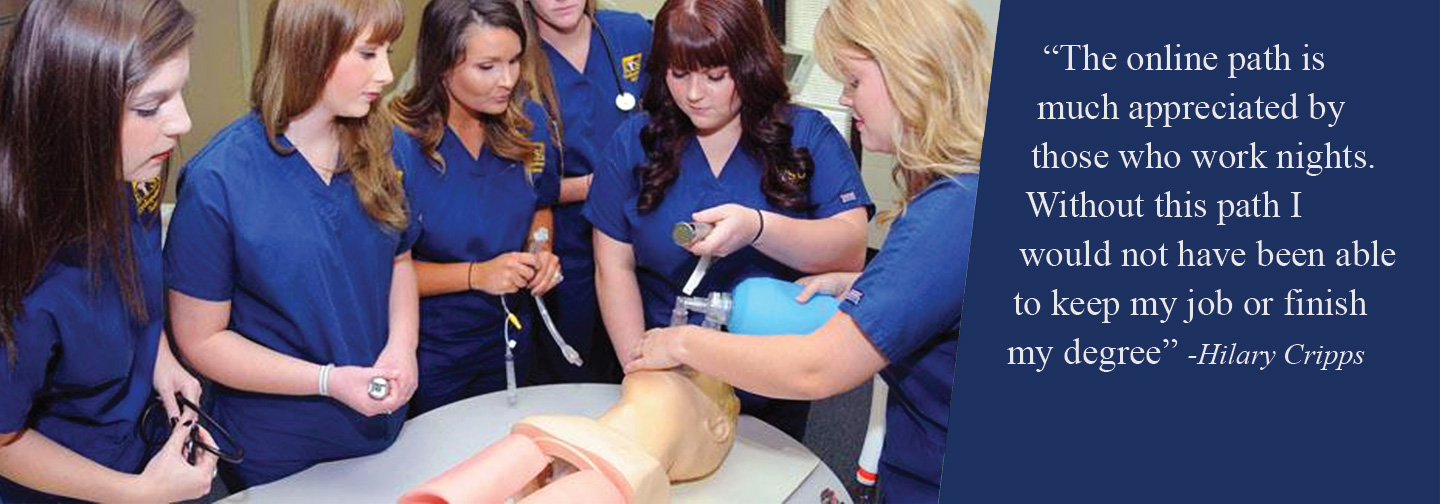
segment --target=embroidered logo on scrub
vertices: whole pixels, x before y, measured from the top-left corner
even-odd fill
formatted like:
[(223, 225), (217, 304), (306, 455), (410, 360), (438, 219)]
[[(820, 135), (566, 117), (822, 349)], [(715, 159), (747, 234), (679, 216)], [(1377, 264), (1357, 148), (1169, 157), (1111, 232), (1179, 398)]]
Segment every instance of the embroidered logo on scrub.
[(525, 166), (527, 174), (534, 175), (542, 173), (545, 167), (546, 159), (544, 144), (539, 142), (532, 143), (531, 155)]
[(857, 197), (854, 191), (843, 193), (840, 197), (841, 203), (848, 203), (854, 201)]
[(625, 79), (631, 82), (638, 82), (641, 69), (642, 53), (636, 53), (631, 55), (627, 56), (622, 59), (621, 64)]
[(164, 191), (161, 182), (161, 177), (156, 177), (148, 180), (131, 182), (131, 191), (136, 203), (136, 207), (139, 214), (153, 214), (159, 211), (161, 197)]
[(857, 305), (860, 303), (863, 297), (863, 292), (853, 288), (846, 292), (843, 296), (843, 300), (852, 304)]

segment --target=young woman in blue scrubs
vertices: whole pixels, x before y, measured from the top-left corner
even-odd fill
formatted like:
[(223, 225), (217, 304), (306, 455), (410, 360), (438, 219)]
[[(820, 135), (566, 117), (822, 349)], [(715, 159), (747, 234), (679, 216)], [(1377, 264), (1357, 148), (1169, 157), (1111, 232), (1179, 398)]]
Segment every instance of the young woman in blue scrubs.
[[(246, 453), (242, 464), (222, 464), (220, 471), (231, 491), (269, 482), (324, 461), (370, 454), (386, 449), (398, 435), (416, 380), (418, 297), (408, 241), (401, 239), (408, 220), (400, 178), (390, 153), (392, 126), (384, 111), (372, 111), (392, 76), (386, 51), (403, 27), (403, 11), (397, 0), (279, 0), (270, 7), (251, 99), (256, 110), (222, 129), (184, 168), (165, 253), (172, 324), (179, 347), (195, 369), (214, 381), (212, 415)], [(374, 378), (387, 380), (377, 400), (367, 393)]]
[[(520, 381), (526, 381), (533, 338), (549, 338), (531, 315), (532, 294), (543, 295), (561, 280), (559, 260), (547, 249), (530, 253), (531, 231), (551, 227), (548, 208), (558, 195), (559, 181), (553, 153), (548, 153), (545, 111), (516, 92), (526, 34), (519, 11), (511, 0), (433, 0), (425, 7), (417, 51), (417, 79), (414, 88), (390, 104), (402, 131), (396, 134), (395, 155), (402, 169), (417, 238), (413, 250), (420, 292), (419, 387), (409, 406), (412, 417), (445, 404), (506, 387), (505, 355), (510, 341)], [(523, 326), (513, 328), (506, 315), (514, 313)]]
[[(848, 145), (820, 112), (791, 105), (782, 67), (782, 54), (758, 2), (751, 0), (671, 0), (658, 12), (649, 83), (643, 102), (645, 111), (620, 126), (609, 146), (605, 162), (597, 172), (584, 215), (594, 224), (598, 290), (605, 323), (621, 359), (631, 355), (646, 329), (668, 325), (674, 303), (703, 255), (715, 258), (692, 295), (731, 291), (744, 278), (760, 276), (794, 280), (807, 273), (860, 270), (864, 260), (869, 201)], [(744, 411), (802, 438), (808, 413), (807, 402), (768, 401), (743, 393)], [(674, 224), (693, 220), (715, 225), (708, 236), (685, 249), (674, 244), (671, 233)]]
[(619, 125), (640, 107), (638, 100), (648, 81), (644, 70), (651, 44), (651, 26), (638, 14), (596, 9), (595, 0), (525, 0), (525, 14), (532, 31), (538, 34), (543, 55), (533, 64), (538, 98), (561, 119), (550, 125), (558, 131), (564, 176), (559, 204), (555, 208), (556, 252), (560, 257), (566, 279), (548, 298), (551, 310), (563, 335), (583, 355), (584, 367), (575, 367), (565, 361), (558, 350), (544, 338), (539, 341), (538, 374), (543, 382), (619, 382), (623, 375), (599, 314), (594, 279), (594, 259), (591, 224), (580, 214), (604, 149)]
[(717, 376), (740, 387), (775, 396), (811, 399), (833, 396), (869, 381), (877, 371), (890, 384), (886, 437), (878, 476), (883, 498), (895, 502), (936, 502), (938, 496), (948, 419), (989, 86), (991, 53), (986, 28), (963, 2), (939, 0), (833, 0), (817, 26), (817, 53), (828, 72), (847, 83), (841, 103), (852, 109), (866, 149), (894, 154), (903, 202), (879, 255), (859, 274), (831, 274), (805, 278), (801, 302), (820, 291), (843, 297), (841, 311), (811, 335), (756, 338), (737, 337), (692, 326), (648, 332), (633, 369), (657, 369), (686, 365)]
[[(7, 248), (0, 275), (0, 501), (21, 502), (68, 500), (139, 502), (166, 502), (198, 498), (208, 493), (216, 458), (202, 451), (193, 465), (187, 462), (182, 444), (195, 429), (195, 412), (176, 409), (175, 393), (198, 401), (200, 384), (174, 359), (163, 331), (159, 198), (164, 189), (164, 165), (177, 141), (191, 126), (180, 90), (189, 76), (189, 47), (195, 19), (176, 0), (33, 2), (22, 13), (6, 53), (0, 87), (0, 171), (0, 241)], [(157, 393), (162, 397), (173, 428), (167, 442), (147, 462), (147, 448), (136, 430), (144, 409)]]

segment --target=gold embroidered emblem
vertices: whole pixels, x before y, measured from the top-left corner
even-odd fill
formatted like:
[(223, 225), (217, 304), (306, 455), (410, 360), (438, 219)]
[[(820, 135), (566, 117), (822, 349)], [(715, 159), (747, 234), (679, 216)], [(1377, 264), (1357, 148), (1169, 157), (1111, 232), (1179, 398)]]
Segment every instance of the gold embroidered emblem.
[(631, 82), (638, 82), (639, 77), (642, 65), (642, 53), (636, 53), (631, 55), (627, 56), (622, 59), (621, 65), (625, 79)]
[(543, 173), (546, 162), (546, 157), (544, 144), (538, 142), (533, 144), (530, 157), (526, 165), (526, 173), (533, 175)]
[(139, 214), (146, 214), (157, 213), (160, 207), (160, 203), (164, 190), (160, 177), (156, 177), (151, 179), (142, 181), (133, 181), (130, 183), (137, 210)]

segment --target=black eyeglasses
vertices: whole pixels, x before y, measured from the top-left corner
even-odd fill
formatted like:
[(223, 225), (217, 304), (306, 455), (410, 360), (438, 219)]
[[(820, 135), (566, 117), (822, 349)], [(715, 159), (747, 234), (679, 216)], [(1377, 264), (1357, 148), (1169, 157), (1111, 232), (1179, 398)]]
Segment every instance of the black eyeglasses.
[[(183, 451), (188, 462), (193, 465), (198, 449), (214, 454), (221, 460), (238, 464), (244, 460), (244, 450), (235, 441), (232, 435), (210, 417), (194, 403), (177, 392), (175, 401), (183, 413), (187, 408), (196, 411), (198, 423), (217, 439), (223, 439), (224, 444), (234, 447), (233, 453), (223, 451), (217, 447), (205, 443), (198, 430), (192, 430), (184, 444)], [(137, 426), (141, 438), (147, 446), (163, 445), (168, 439), (174, 426), (170, 425), (161, 402), (153, 401), (146, 407)]]

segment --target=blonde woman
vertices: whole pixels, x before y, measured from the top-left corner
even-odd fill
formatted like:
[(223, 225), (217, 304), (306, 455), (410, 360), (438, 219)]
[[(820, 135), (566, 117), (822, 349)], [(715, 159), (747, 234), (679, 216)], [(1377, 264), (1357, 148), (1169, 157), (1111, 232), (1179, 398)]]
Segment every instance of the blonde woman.
[[(405, 415), (404, 407), (416, 387), (418, 292), (408, 242), (401, 235), (408, 221), (401, 182), (390, 154), (392, 123), (374, 106), (392, 77), (386, 52), (403, 28), (403, 12), (397, 0), (277, 0), (270, 8), (251, 100), (256, 110), (226, 127), (184, 168), (165, 256), (173, 328), (180, 348), (193, 367), (216, 383), (212, 415), (246, 453), (243, 463), (222, 465), (221, 472), (231, 490), (273, 481), (323, 461), (371, 454), (385, 449), (396, 439)], [(369, 388), (374, 378), (385, 378), (386, 387)]]
[(896, 502), (935, 502), (938, 496), (964, 288), (989, 86), (991, 52), (985, 27), (962, 0), (834, 0), (820, 19), (816, 37), (818, 53), (826, 71), (846, 82), (842, 103), (853, 110), (865, 148), (896, 155), (895, 179), (901, 184), (902, 201), (880, 254), (862, 272), (819, 275), (798, 280), (806, 286), (801, 302), (818, 291), (844, 297), (840, 311), (813, 334), (759, 338), (736, 337), (696, 327), (651, 330), (640, 347), (638, 358), (627, 369), (658, 369), (687, 365), (745, 389), (770, 396), (812, 400), (835, 395), (858, 386), (878, 372), (890, 385), (885, 446), (879, 474), (884, 498)]

